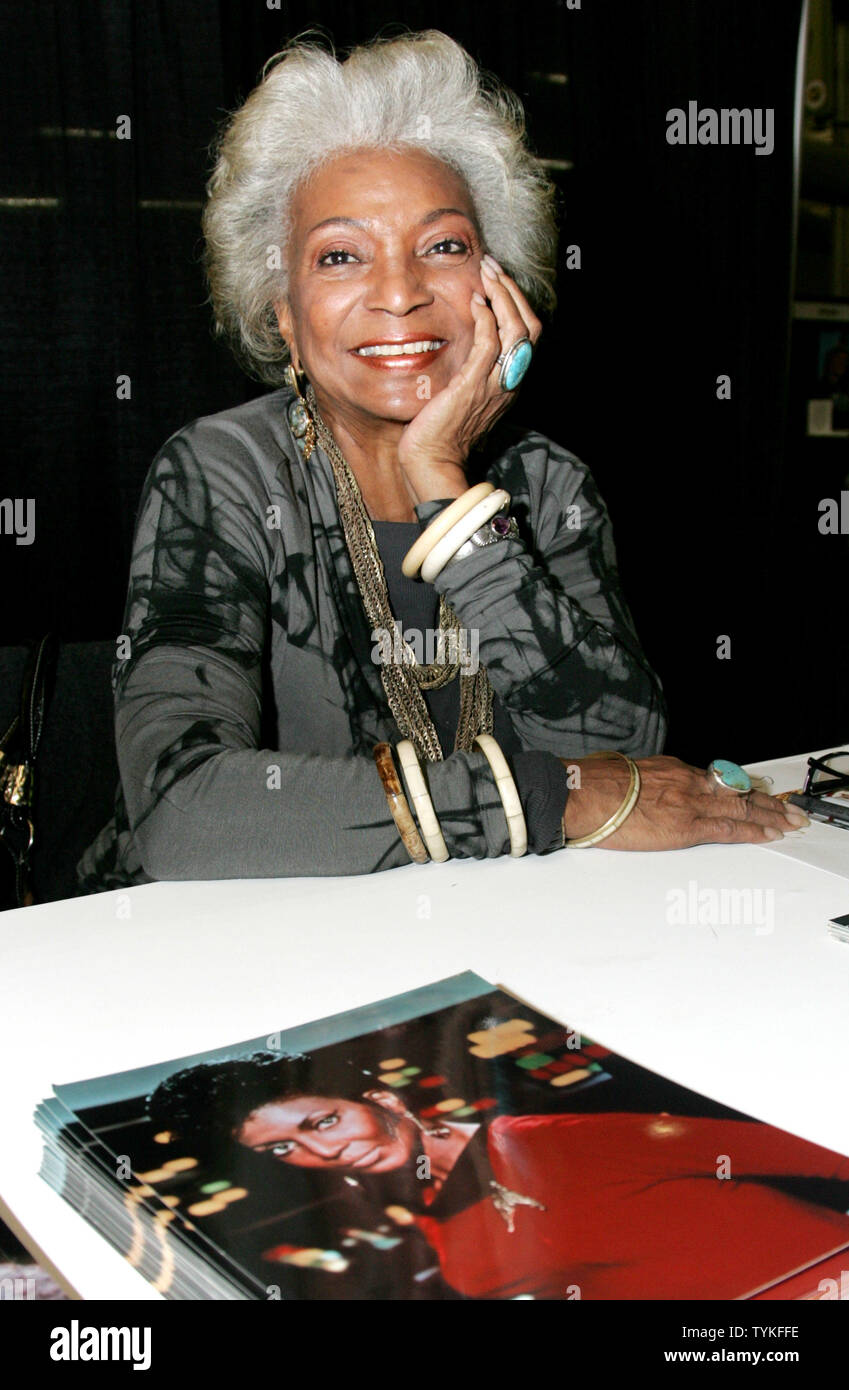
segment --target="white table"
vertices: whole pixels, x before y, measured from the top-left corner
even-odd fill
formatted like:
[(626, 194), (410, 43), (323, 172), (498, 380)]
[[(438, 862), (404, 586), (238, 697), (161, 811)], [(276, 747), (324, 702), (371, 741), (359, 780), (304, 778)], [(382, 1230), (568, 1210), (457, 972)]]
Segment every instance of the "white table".
[[(0, 1045), (4, 1142), (0, 1146), (0, 1214), (69, 1291), (84, 1298), (155, 1299), (160, 1296), (39, 1178), (41, 1143), (31, 1113), (53, 1085), (196, 1053), (340, 1012), (468, 969), (653, 1070), (755, 1117), (849, 1154), (849, 1106), (845, 1105), (849, 1001), (849, 947), (828, 937), (828, 919), (849, 912), (849, 833), (817, 824), (769, 848), (708, 846), (670, 853), (568, 852), (548, 856), (416, 866), (355, 878), (226, 881), (154, 885), (0, 915)], [(680, 901), (722, 904), (721, 892), (749, 890), (756, 921), (676, 924), (671, 908)], [(753, 769), (773, 775), (775, 792), (802, 783), (802, 757)]]

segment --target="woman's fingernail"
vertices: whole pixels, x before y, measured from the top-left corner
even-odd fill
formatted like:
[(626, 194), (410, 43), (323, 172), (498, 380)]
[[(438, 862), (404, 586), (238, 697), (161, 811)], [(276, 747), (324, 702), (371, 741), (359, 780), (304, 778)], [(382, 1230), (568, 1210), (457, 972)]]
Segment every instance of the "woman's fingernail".
[(783, 832), (773, 827), (764, 827), (764, 835), (767, 840), (774, 840), (783, 838)]
[(486, 301), (483, 295), (481, 295), (478, 291), (474, 291), (472, 295), (472, 300), (477, 303), (481, 305), (485, 305)]
[(784, 812), (786, 819), (796, 828), (800, 828), (810, 825), (810, 818), (799, 809), (794, 807), (787, 807)]
[(492, 278), (495, 278), (495, 271), (487, 258), (481, 260), (481, 273)]

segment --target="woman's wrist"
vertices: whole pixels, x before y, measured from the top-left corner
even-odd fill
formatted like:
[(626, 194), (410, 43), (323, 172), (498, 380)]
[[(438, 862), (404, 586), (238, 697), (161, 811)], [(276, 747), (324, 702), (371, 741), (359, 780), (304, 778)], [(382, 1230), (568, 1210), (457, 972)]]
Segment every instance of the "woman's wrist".
[[(443, 507), (441, 499), (436, 499), (439, 503), (439, 512), (429, 522), (425, 529), (404, 557), (402, 564), (402, 573), (409, 578), (417, 578), (425, 560), (439, 540), (447, 534), (456, 521), (465, 516), (476, 504), (495, 490), (491, 482), (483, 481), (470, 488), (466, 488), (460, 496), (450, 501), (447, 507)], [(416, 506), (416, 512), (419, 517), (431, 509), (432, 503), (423, 503)]]
[(449, 462), (438, 462), (429, 461), (417, 463), (414, 467), (402, 465), (406, 484), (411, 494), (414, 506), (429, 501), (445, 498), (456, 499), (469, 489), (469, 482), (462, 466)]
[(571, 793), (568, 798), (562, 820), (564, 843), (593, 834), (621, 804), (628, 791), (630, 778), (629, 766), (622, 758), (612, 757), (602, 759), (561, 761), (569, 768)]

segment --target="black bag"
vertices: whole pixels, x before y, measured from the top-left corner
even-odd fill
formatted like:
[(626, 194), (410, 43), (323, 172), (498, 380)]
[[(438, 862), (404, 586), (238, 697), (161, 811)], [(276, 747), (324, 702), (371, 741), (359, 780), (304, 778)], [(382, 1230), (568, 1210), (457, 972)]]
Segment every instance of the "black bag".
[(10, 908), (31, 905), (34, 901), (31, 877), (31, 855), (35, 834), (33, 812), (33, 802), (36, 762), (56, 664), (56, 639), (48, 633), (34, 645), (28, 656), (22, 683), (19, 712), (0, 739), (0, 841), (6, 852), (0, 856), (0, 908)]

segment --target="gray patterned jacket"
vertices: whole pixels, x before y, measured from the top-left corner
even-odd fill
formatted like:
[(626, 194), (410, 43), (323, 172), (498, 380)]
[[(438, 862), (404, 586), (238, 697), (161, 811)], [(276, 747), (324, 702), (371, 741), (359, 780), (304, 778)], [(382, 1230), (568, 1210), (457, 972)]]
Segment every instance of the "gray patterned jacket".
[[(398, 742), (399, 732), (386, 703), (372, 638), (346, 550), (329, 461), (320, 449), (306, 462), (287, 424), (291, 392), (283, 389), (192, 423), (171, 437), (154, 460), (144, 489), (137, 526), (123, 636), (113, 676), (121, 780), (115, 818), (86, 853), (79, 869), (84, 889), (99, 889), (160, 879), (359, 874), (408, 864), (371, 755), (374, 742)], [(610, 522), (589, 472), (573, 455), (541, 436), (501, 425), (469, 464), (470, 482), (485, 477), (510, 492), (521, 538), (506, 540), (447, 566), (435, 582), (468, 630), (478, 629), (479, 656), (522, 748), (569, 758), (607, 747), (645, 756), (661, 749), (665, 728), (661, 688), (643, 656), (619, 587)], [(456, 752), (423, 768), (450, 855), (494, 857), (510, 849), (502, 804), (483, 753)], [(427, 501), (415, 509), (422, 526), (445, 504)]]

